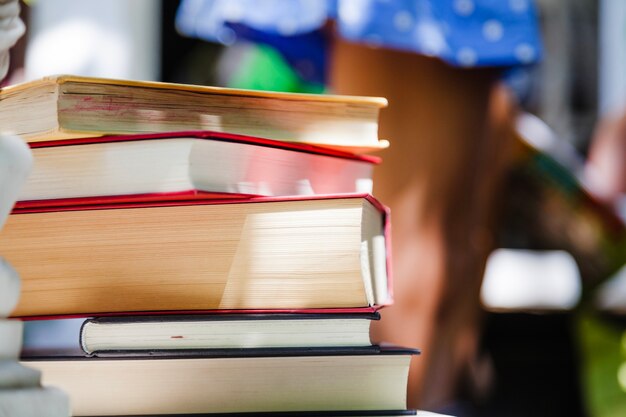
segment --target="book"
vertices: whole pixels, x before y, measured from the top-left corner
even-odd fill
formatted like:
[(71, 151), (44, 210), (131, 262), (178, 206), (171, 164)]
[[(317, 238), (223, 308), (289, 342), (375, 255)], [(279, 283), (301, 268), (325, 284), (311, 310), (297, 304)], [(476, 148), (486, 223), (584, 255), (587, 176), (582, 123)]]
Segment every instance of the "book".
[(70, 395), (73, 415), (152, 415), (173, 414), (335, 410), (406, 410), (407, 377), (410, 359), (418, 351), (402, 349), (382, 349), (376, 354), (354, 354), (349, 348), (342, 353), (336, 352), (330, 355), (310, 355), (305, 351), (280, 352), (280, 356), (190, 357), (113, 359), (81, 358), (62, 360), (29, 361), (28, 364), (42, 371), (43, 383), (58, 386)]
[(79, 354), (98, 355), (102, 353), (117, 354), (182, 350), (234, 349), (348, 347), (360, 347), (371, 346), (369, 334), (370, 322), (379, 319), (379, 313), (351, 314), (323, 314), (285, 313), (253, 314), (222, 314), (121, 316), (80, 319), (38, 320), (25, 322), (25, 341), (21, 357), (46, 356), (73, 356), (81, 349)]
[(34, 417), (71, 417), (71, 410), (67, 395), (60, 390), (50, 387), (31, 387), (33, 388), (11, 389), (0, 389), (0, 415), (5, 416)]
[(35, 369), (29, 368), (21, 364), (16, 360), (0, 360), (0, 390), (36, 387), (40, 387), (40, 381), (41, 373)]
[(60, 75), (7, 87), (0, 90), (0, 125), (32, 142), (46, 140), (79, 138), (117, 134), (149, 133), (188, 130), (208, 130), (350, 149), (356, 153), (385, 147), (388, 143), (378, 140), (378, 117), (380, 109), (388, 103), (382, 98), (339, 96), (269, 92), (143, 81), (119, 80)]
[(391, 282), (387, 267), (388, 227), (386, 209), (370, 195), (339, 195), (326, 197), (260, 198), (237, 200), (200, 200), (183, 202), (106, 205), (23, 210), (16, 210), (7, 223), (0, 241), (0, 252), (21, 272), (23, 289), (20, 301), (13, 314), (17, 317), (109, 312), (200, 310), (223, 309), (289, 309), (373, 307), (388, 304), (391, 299)]
[(269, 196), (329, 194), (346, 193), (372, 193), (372, 166), (378, 162), (377, 158), (349, 154), (317, 147), (221, 133), (196, 131), (107, 137), (31, 143), (35, 163), (32, 172), (19, 195), (17, 207), (81, 204), (109, 201), (144, 201), (149, 198), (155, 199), (227, 198), (246, 195)]

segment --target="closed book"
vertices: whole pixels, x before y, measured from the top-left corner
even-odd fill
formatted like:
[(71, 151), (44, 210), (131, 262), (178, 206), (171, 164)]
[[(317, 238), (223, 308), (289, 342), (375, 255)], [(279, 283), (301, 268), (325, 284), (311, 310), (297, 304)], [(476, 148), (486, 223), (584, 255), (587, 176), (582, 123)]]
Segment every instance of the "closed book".
[(195, 131), (106, 137), (31, 143), (34, 160), (33, 170), (19, 195), (17, 207), (81, 204), (154, 199), (230, 198), (245, 195), (272, 196), (356, 193), (372, 193), (372, 168), (379, 160), (373, 157), (359, 156), (317, 147), (221, 133)]
[(23, 325), (22, 321), (11, 319), (0, 319), (0, 360), (9, 360), (16, 359), (19, 357), (22, 345)]
[(371, 320), (379, 320), (379, 314), (289, 314), (274, 313), (270, 314), (229, 314), (121, 316), (115, 317), (102, 317), (86, 319), (34, 320), (25, 322), (25, 341), (21, 356), (48, 356), (71, 355), (77, 352), (93, 355), (132, 352), (170, 352), (174, 350), (260, 349), (275, 348), (365, 347), (371, 345), (369, 334)]
[(264, 198), (219, 201), (211, 200), (165, 203), (125, 204), (16, 211), (7, 222), (0, 245), (0, 251), (21, 273), (23, 290), (14, 316), (36, 316), (108, 312), (232, 309), (289, 309), (369, 307), (387, 304), (391, 299), (391, 284), (387, 266), (387, 217), (385, 209), (369, 195), (338, 195), (312, 198)]
[(322, 355), (300, 350), (282, 351), (280, 355), (263, 355), (245, 356), (246, 350), (242, 351), (242, 356), (143, 358), (104, 359), (100, 358), (30, 361), (28, 365), (41, 369), (43, 376), (43, 383), (58, 386), (70, 395), (73, 415), (148, 415), (204, 413), (357, 410), (406, 410), (406, 393), (408, 370), (411, 357), (417, 351), (402, 349), (383, 349), (376, 353), (354, 353), (351, 348)]
[(119, 134), (148, 133), (187, 130), (208, 130), (349, 149), (354, 152), (378, 149), (386, 146), (386, 142), (378, 140), (378, 111), (388, 103), (382, 98), (338, 96), (254, 91), (202, 86), (140, 81), (106, 79), (65, 75), (49, 77), (0, 89), (0, 124), (5, 130), (14, 132), (31, 142)]
[(10, 417), (16, 416), (23, 417), (71, 417), (71, 411), (68, 396), (60, 390), (52, 387), (39, 387), (35, 388), (28, 388), (0, 390), (0, 415)]

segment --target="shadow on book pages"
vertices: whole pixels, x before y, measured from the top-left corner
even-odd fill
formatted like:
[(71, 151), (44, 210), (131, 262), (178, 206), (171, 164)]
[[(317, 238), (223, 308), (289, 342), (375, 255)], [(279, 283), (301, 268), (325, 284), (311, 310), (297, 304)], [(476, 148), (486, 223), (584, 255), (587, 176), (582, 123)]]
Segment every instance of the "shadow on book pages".
[[(0, 258), (0, 414), (9, 416), (34, 417), (66, 417), (70, 415), (68, 396), (58, 389), (41, 386), (41, 372), (25, 367), (18, 362), (22, 345), (22, 321), (7, 319), (19, 301), (20, 283), (19, 275), (9, 263)], [(16, 199), (21, 185), (25, 182), (32, 165), (32, 158), (29, 148), (19, 137), (12, 135), (0, 135), (0, 227), (4, 225)]]

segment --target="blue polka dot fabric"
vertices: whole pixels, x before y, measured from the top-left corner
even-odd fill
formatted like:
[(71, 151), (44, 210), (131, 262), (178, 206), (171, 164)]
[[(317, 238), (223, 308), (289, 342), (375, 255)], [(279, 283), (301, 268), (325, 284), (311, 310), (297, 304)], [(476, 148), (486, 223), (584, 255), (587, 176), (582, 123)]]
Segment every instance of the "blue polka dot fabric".
[(240, 38), (281, 45), (280, 49), (288, 60), (294, 52), (301, 56), (306, 55), (307, 48), (320, 48), (321, 42), (315, 35), (328, 19), (334, 19), (340, 35), (351, 41), (412, 52), (440, 58), (453, 65), (464, 67), (487, 66), (515, 66), (531, 64), (538, 60), (542, 53), (535, 5), (532, 0), (183, 0), (178, 11), (176, 24), (179, 31), (188, 36), (229, 44)]

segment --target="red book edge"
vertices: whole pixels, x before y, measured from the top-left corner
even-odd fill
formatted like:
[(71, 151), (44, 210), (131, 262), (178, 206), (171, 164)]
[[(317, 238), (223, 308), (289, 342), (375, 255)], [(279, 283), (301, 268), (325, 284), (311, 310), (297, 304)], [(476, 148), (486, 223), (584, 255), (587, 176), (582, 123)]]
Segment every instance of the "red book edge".
[(46, 141), (31, 142), (27, 144), (33, 149), (49, 147), (70, 146), (101, 143), (131, 141), (184, 138), (192, 138), (249, 144), (315, 154), (326, 156), (336, 157), (355, 160), (375, 164), (381, 163), (381, 158), (370, 155), (361, 155), (335, 149), (303, 143), (289, 142), (275, 140), (251, 136), (212, 131), (193, 130), (191, 131), (180, 131), (157, 133), (148, 133), (124, 135), (115, 135)]
[(235, 200), (256, 197), (260, 197), (255, 195), (231, 193), (209, 192), (193, 189), (184, 191), (121, 195), (113, 195), (86, 197), (64, 198), (41, 200), (29, 200), (17, 201), (14, 206), (14, 212), (20, 212), (29, 209), (46, 209), (77, 206), (79, 209), (84, 206), (119, 205), (131, 203), (162, 202), (168, 202), (192, 200), (213, 200), (222, 201), (231, 199)]
[(113, 313), (106, 312), (71, 314), (50, 315), (40, 316), (28, 316), (16, 317), (23, 321), (31, 321), (86, 318), (95, 317), (115, 317), (138, 316), (151, 316), (155, 315), (164, 316), (191, 315), (220, 315), (243, 314), (310, 314), (314, 315), (327, 314), (361, 314), (366, 315), (374, 313), (381, 309), (384, 306), (373, 306), (371, 307), (339, 308), (319, 308), (297, 309), (240, 309), (186, 310), (171, 310), (112, 312)]
[[(35, 142), (27, 144), (33, 149), (66, 146), (73, 146), (102, 143), (131, 141), (188, 138), (238, 143), (275, 148), (305, 153), (353, 160), (376, 165), (382, 162), (380, 158), (373, 156), (352, 154), (347, 152), (305, 144), (284, 142), (256, 137), (209, 131), (180, 131), (172, 132), (124, 135), (118, 135), (65, 140)], [(54, 199), (17, 201), (14, 207), (19, 209), (32, 208), (66, 206), (78, 206), (156, 201), (175, 201), (213, 199), (219, 200), (234, 199), (239, 199), (258, 196), (246, 194), (208, 192), (193, 189), (179, 192), (135, 194), (131, 195), (116, 195)]]
[[(288, 313), (292, 312), (321, 314), (326, 313), (370, 313), (392, 304), (394, 299), (393, 286), (391, 235), (390, 210), (370, 194), (341, 194), (306, 196), (264, 197), (229, 198), (225, 199), (201, 198), (190, 200), (167, 200), (167, 194), (163, 195), (165, 199), (124, 200), (114, 203), (107, 201), (101, 204), (94, 204), (90, 202), (91, 198), (83, 199), (88, 201), (82, 205), (63, 206), (15, 207), (11, 215), (56, 212), (117, 209), (164, 207), (202, 205), (265, 203), (292, 201), (358, 198), (364, 199), (371, 203), (383, 216), (383, 234), (385, 238), (387, 279), (387, 300), (379, 305), (364, 307), (345, 308), (297, 309), (265, 309), (243, 310), (222, 310), (158, 311), (158, 314), (192, 314), (215, 313), (219, 314), (236, 313)], [(15, 317), (24, 320), (70, 318), (101, 316), (130, 315), (146, 315), (157, 313), (151, 310), (150, 312), (141, 312), (89, 313), (73, 315), (31, 316)]]

